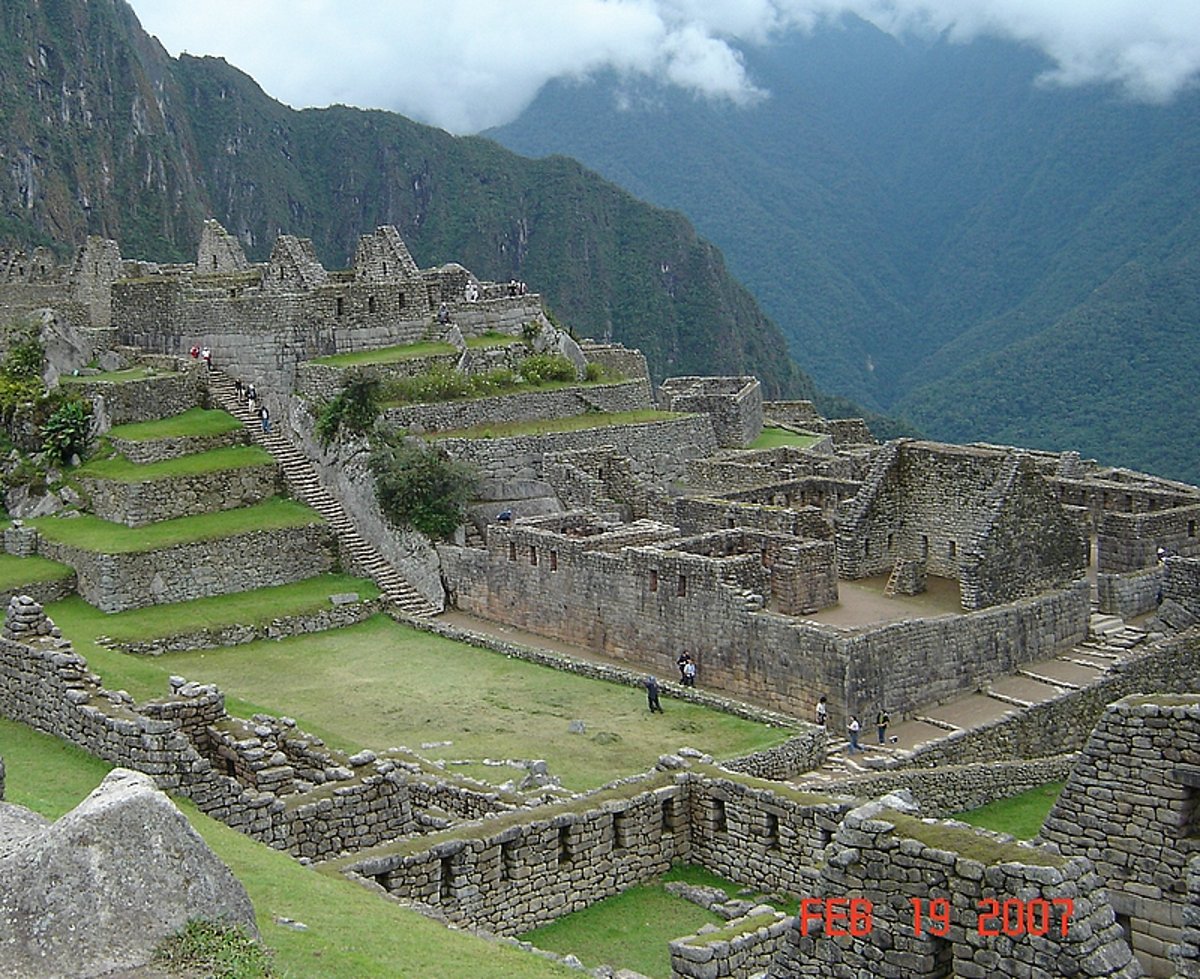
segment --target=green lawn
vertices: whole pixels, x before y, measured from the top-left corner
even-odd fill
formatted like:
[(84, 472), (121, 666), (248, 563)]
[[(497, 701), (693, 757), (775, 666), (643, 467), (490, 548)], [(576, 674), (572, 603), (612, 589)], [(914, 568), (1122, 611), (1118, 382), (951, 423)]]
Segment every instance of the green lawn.
[(956, 814), (955, 818), (983, 828), (1010, 834), (1019, 839), (1028, 840), (1037, 835), (1047, 815), (1064, 787), (1065, 782), (1052, 782), (1006, 799), (999, 800), (972, 811)]
[(70, 577), (74, 572), (69, 566), (37, 556), (23, 557), (0, 553), (0, 591), (10, 591), (31, 583), (60, 580)]
[(252, 445), (223, 447), (190, 454), (154, 463), (137, 464), (120, 455), (93, 460), (76, 470), (74, 475), (107, 479), (122, 482), (144, 482), (174, 477), (218, 472), (274, 463), (274, 459), (268, 451)]
[(575, 954), (589, 969), (604, 965), (633, 970), (654, 979), (672, 979), (668, 941), (695, 933), (704, 924), (724, 925), (723, 918), (697, 905), (667, 893), (663, 885), (666, 881), (679, 880), (721, 888), (732, 898), (740, 887), (698, 867), (677, 866), (659, 881), (638, 886), (520, 936), (538, 947), (561, 954)]
[[(313, 359), (311, 363), (337, 367), (351, 367), (372, 364), (386, 364), (435, 355), (452, 355), (458, 352), (452, 344), (436, 341), (425, 341), (416, 343), (369, 350), (341, 353)], [(520, 337), (490, 332), (477, 337), (467, 338), (466, 343), (469, 348), (482, 348), (511, 345), (523, 342)]]
[[(274, 949), (275, 973), (289, 979), (327, 979), (332, 976), (360, 979), (394, 979), (398, 976), (435, 977), (442, 979), (549, 979), (580, 975), (553, 963), (444, 928), (338, 877), (320, 873), (207, 817), (184, 799), (179, 805), (199, 833), (242, 882), (252, 899), (264, 944)], [(97, 785), (111, 766), (60, 740), (33, 731), (23, 725), (0, 719), (0, 753), (6, 761), (6, 801), (29, 807), (52, 819), (63, 815)], [(278, 923), (283, 917), (306, 924), (308, 931), (294, 931)]]
[(588, 430), (620, 425), (653, 423), (683, 418), (685, 414), (646, 409), (617, 413), (593, 412), (562, 418), (523, 422), (502, 422), (479, 425), (463, 429), (442, 431), (426, 436), (429, 441), (450, 438), (497, 438)]
[(180, 414), (159, 420), (126, 424), (112, 427), (107, 434), (111, 437), (135, 441), (148, 441), (167, 438), (217, 436), (243, 427), (236, 418), (224, 411), (195, 407)]
[(71, 518), (53, 517), (42, 518), (28, 522), (48, 539), (100, 553), (127, 553), (152, 550), (195, 541), (229, 537), (257, 530), (272, 530), (306, 526), (322, 522), (322, 518), (313, 510), (293, 500), (276, 497), (253, 506), (216, 512), (191, 515), (136, 528), (131, 528), (86, 514)]
[[(593, 680), (536, 665), (414, 630), (381, 615), (354, 627), (281, 640), (147, 658), (132, 657), (94, 647), (89, 639), (108, 622), (133, 613), (104, 618), (74, 599), (52, 605), (49, 614), (109, 686), (129, 690), (136, 698), (165, 695), (169, 674), (217, 684), (226, 693), (231, 711), (245, 717), (257, 711), (294, 716), (300, 725), (344, 750), (408, 746), (431, 758), (473, 760), (472, 774), (487, 774), (498, 783), (512, 777), (514, 769), (482, 767), (482, 758), (544, 758), (568, 788), (583, 789), (650, 768), (661, 754), (689, 745), (723, 758), (781, 743), (791, 734), (698, 706), (665, 700), (666, 714), (649, 715), (642, 690)], [(568, 723), (583, 719), (587, 729), (583, 735), (567, 734)], [(452, 741), (451, 746), (422, 750), (422, 742)]]
[(169, 371), (148, 367), (136, 367), (118, 371), (78, 376), (65, 374), (60, 377), (60, 382), (66, 384), (82, 384), (98, 382), (105, 383), (122, 383), (169, 376), (177, 376), (177, 372)]
[(800, 434), (781, 428), (768, 426), (764, 428), (758, 437), (750, 444), (749, 449), (765, 449), (785, 446), (802, 448), (806, 448), (818, 442), (823, 436), (808, 433)]

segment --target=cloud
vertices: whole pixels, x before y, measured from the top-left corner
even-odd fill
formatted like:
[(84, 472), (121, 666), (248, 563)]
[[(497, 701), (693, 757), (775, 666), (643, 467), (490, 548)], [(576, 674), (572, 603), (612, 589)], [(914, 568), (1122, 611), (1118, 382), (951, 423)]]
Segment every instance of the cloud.
[(321, 0), (131, 0), (144, 26), (173, 53), (218, 54), (255, 77), (269, 94), (297, 107), (342, 103), (393, 110), (462, 134), (511, 120), (551, 78), (582, 78), (603, 69), (651, 77), (704, 96), (744, 104), (764, 96), (746, 71), (737, 47), (764, 44), (785, 30), (811, 30), (851, 12), (892, 33), (943, 34), (957, 42), (988, 35), (1036, 46), (1055, 63), (1045, 80), (1057, 84), (1116, 83), (1137, 99), (1164, 100), (1195, 80), (1200, 69), (1200, 5), (1193, 0), (506, 0), (356, 0), (352, 3)]

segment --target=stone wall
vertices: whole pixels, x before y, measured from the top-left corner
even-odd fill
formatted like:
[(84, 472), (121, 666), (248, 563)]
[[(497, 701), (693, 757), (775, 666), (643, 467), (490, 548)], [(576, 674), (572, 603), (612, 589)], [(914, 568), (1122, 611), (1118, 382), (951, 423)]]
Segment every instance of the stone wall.
[(802, 779), (797, 783), (801, 788), (870, 800), (900, 790), (908, 790), (925, 816), (943, 818), (978, 808), (999, 799), (1007, 798), (1053, 781), (1065, 781), (1075, 763), (1076, 755), (1066, 754), (1044, 759), (985, 762), (963, 765), (949, 765), (936, 768), (904, 769), (883, 773), (862, 775), (831, 781), (807, 782)]
[(789, 918), (781, 913), (754, 913), (733, 921), (717, 933), (697, 934), (669, 942), (673, 979), (713, 979), (720, 976), (749, 976), (765, 972), (786, 942), (789, 934)]
[(580, 345), (583, 353), (589, 363), (596, 363), (615, 376), (633, 379), (644, 379), (648, 384), (651, 380), (646, 359), (640, 350), (628, 348), (618, 344), (602, 344), (587, 340), (582, 340)]
[(28, 595), (40, 604), (46, 604), (58, 601), (77, 593), (76, 576), (73, 574), (67, 577), (53, 580), (27, 582), (8, 591), (0, 590), (0, 607), (7, 607), (11, 599), (19, 595)]
[(125, 642), (114, 640), (97, 640), (102, 645), (128, 654), (156, 656), (167, 653), (229, 647), (269, 639), (278, 639), (326, 631), (357, 624), (382, 611), (382, 602), (378, 599), (336, 605), (315, 612), (298, 615), (277, 617), (262, 625), (235, 624), (158, 637), (149, 640)]
[(1159, 619), (1168, 627), (1175, 630), (1183, 630), (1200, 623), (1200, 559), (1190, 558), (1168, 557), (1164, 563), (1162, 591), (1162, 604), (1159, 608)]
[(1197, 852), (1200, 823), (1200, 695), (1166, 695), (1131, 696), (1109, 705), (1087, 742), (1067, 784), (1045, 822), (1041, 837), (1068, 855), (1088, 857), (1104, 880), (1113, 907), (1129, 932), (1134, 950), (1149, 976), (1168, 977), (1175, 971), (1169, 954), (1181, 936), (1183, 910), (1187, 904), (1187, 864)]
[(443, 354), (434, 354), (384, 363), (365, 364), (351, 368), (313, 362), (297, 364), (295, 382), (295, 394), (317, 402), (332, 399), (341, 391), (351, 371), (362, 376), (375, 377), (385, 382), (397, 378), (417, 376), (426, 373), (435, 366), (453, 368), (458, 362), (461, 355), (456, 351)]
[(929, 574), (959, 580), (964, 609), (978, 609), (1028, 596), (1083, 576), (1087, 565), (1085, 547), (1076, 528), (1034, 464), (1019, 453), (902, 440), (890, 444), (876, 456), (874, 466), (858, 496), (839, 505), (837, 520), (839, 574), (850, 579), (888, 573), (899, 559), (924, 561)]
[(509, 936), (521, 933), (661, 875), (675, 862), (699, 863), (738, 882), (795, 894), (814, 877), (813, 864), (849, 804), (824, 797), (774, 794), (767, 788), (744, 784), (701, 767), (674, 776), (663, 772), (617, 784), (581, 799), (507, 815), (416, 840), (387, 845), (330, 862), (330, 868), (372, 879), (396, 896), (436, 907), (450, 920)]
[(683, 533), (696, 534), (734, 527), (759, 529), (814, 540), (832, 540), (833, 530), (817, 507), (766, 504), (702, 497), (688, 497), (672, 500), (672, 521)]
[(662, 409), (669, 411), (702, 413), (710, 416), (718, 445), (731, 448), (743, 448), (755, 440), (762, 431), (763, 409), (761, 386), (756, 377), (703, 377), (689, 376), (666, 379), (659, 389), (658, 403)]
[(892, 975), (913, 979), (995, 979), (999, 977), (1062, 976), (1132, 979), (1141, 974), (1102, 891), (1103, 883), (1086, 859), (1057, 857), (962, 825), (932, 825), (874, 802), (847, 814), (838, 828), (821, 869), (819, 882), (793, 922), (790, 940), (767, 974), (780, 979), (826, 979), (831, 976)]
[(211, 436), (172, 437), (137, 440), (108, 436), (113, 449), (134, 464), (143, 465), (165, 461), (215, 449), (248, 444), (249, 438), (244, 426), (230, 431)]
[(251, 506), (274, 496), (282, 489), (277, 464), (272, 460), (265, 463), (232, 469), (135, 481), (130, 481), (84, 476), (82, 482), (88, 497), (88, 508), (96, 517), (131, 527), (138, 527), (174, 518)]
[(101, 434), (113, 425), (156, 420), (172, 416), (206, 402), (205, 380), (202, 367), (192, 364), (181, 373), (121, 382), (83, 380), (71, 383), (71, 388), (93, 402), (95, 416), (101, 423)]
[(526, 520), (510, 527), (489, 526), (488, 551), (442, 548), (443, 572), (457, 607), (474, 614), (595, 650), (641, 669), (672, 676), (680, 649), (689, 649), (699, 665), (698, 683), (798, 716), (808, 716), (819, 694), (829, 695), (834, 724), (843, 713), (863, 713), (884, 699), (893, 715), (976, 688), (980, 683), (1080, 641), (1087, 633), (1091, 594), (1085, 581), (1061, 591), (966, 615), (949, 615), (847, 631), (763, 609), (760, 597), (769, 593), (767, 575), (758, 558), (748, 554), (719, 558), (686, 553), (670, 542), (672, 528), (644, 528), (650, 536), (643, 540), (552, 532)]
[(75, 568), (78, 578), (78, 591), (89, 603), (108, 613), (294, 582), (331, 571), (335, 563), (335, 543), (324, 522), (303, 527), (253, 531), (233, 536), (170, 546), (151, 551), (104, 554), (40, 537), (39, 554)]
[(475, 466), (486, 480), (518, 480), (543, 479), (543, 457), (567, 451), (608, 447), (631, 459), (636, 474), (672, 481), (682, 475), (689, 459), (711, 454), (717, 447), (708, 416), (696, 415), (670, 420), (633, 424), (605, 425), (589, 430), (487, 439), (444, 438), (435, 442), (454, 457)]
[(1146, 612), (1154, 610), (1163, 591), (1163, 572), (1160, 566), (1143, 570), (1118, 574), (1110, 573), (1097, 573), (1096, 578), (1099, 611), (1126, 619), (1132, 619)]
[(1100, 572), (1119, 573), (1154, 567), (1158, 560), (1158, 548), (1165, 548), (1170, 554), (1185, 557), (1200, 557), (1200, 502), (1163, 510), (1127, 513), (1108, 511), (1101, 514), (1097, 524), (1097, 567)]
[(1200, 628), (1145, 645), (1136, 656), (1114, 665), (1109, 672), (1090, 685), (1060, 695), (972, 729), (955, 732), (924, 747), (919, 747), (897, 759), (897, 765), (931, 767), (1053, 756), (1081, 748), (1109, 703), (1131, 694), (1191, 690), (1200, 671)]
[(607, 384), (585, 385), (512, 393), (506, 395), (436, 403), (408, 405), (386, 409), (381, 417), (386, 425), (418, 432), (450, 431), (482, 425), (572, 417), (590, 412), (617, 413), (647, 409), (652, 406), (649, 386), (644, 381), (636, 380)]

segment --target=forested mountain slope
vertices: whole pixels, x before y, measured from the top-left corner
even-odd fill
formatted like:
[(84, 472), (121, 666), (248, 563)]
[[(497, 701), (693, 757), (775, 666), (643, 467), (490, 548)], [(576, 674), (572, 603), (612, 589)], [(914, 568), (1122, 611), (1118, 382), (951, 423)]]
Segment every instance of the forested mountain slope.
[(1100, 458), (1200, 482), (1200, 458), (1191, 445), (1161, 445), (1156, 432), (1197, 432), (1191, 380), (1200, 364), (1200, 344), (1180, 342), (1196, 325), (1187, 273), (1200, 257), (1200, 95), (1193, 91), (1164, 106), (1129, 102), (1110, 89), (1058, 89), (1037, 81), (1048, 65), (1035, 53), (1004, 42), (900, 42), (859, 21), (744, 52), (750, 75), (771, 96), (748, 108), (722, 105), (615, 77), (550, 85), (519, 120), (490, 134), (522, 153), (566, 152), (655, 203), (681, 209), (724, 250), (734, 274), (747, 284), (788, 336), (795, 355), (820, 385), (909, 418), (928, 435), (1078, 449)]
[(117, 239), (126, 255), (166, 261), (193, 259), (202, 220), (213, 215), (242, 240), (251, 258), (263, 259), (278, 233), (311, 237), (323, 262), (332, 269), (348, 265), (359, 235), (381, 224), (395, 224), (423, 267), (459, 260), (485, 278), (526, 280), (560, 317), (583, 334), (616, 339), (645, 351), (656, 374), (757, 373), (770, 395), (812, 396), (812, 383), (787, 355), (783, 337), (744, 288), (731, 278), (717, 249), (700, 238), (686, 218), (645, 204), (571, 160), (527, 161), (485, 139), (457, 138), (390, 113), (340, 108), (296, 111), (268, 97), (250, 78), (217, 58), (170, 57), (141, 27), (123, 0), (5, 0), (0, 15), (0, 244), (79, 243), (90, 232)]

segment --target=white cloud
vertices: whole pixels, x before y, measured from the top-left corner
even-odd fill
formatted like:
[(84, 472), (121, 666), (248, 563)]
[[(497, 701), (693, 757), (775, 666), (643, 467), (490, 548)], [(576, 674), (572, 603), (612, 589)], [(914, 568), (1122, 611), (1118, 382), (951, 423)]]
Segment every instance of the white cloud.
[(940, 33), (960, 42), (988, 34), (1041, 48), (1056, 64), (1045, 80), (1058, 84), (1117, 83), (1135, 97), (1161, 101), (1195, 80), (1200, 69), (1200, 4), (1193, 0), (506, 0), (356, 0), (352, 3), (313, 0), (131, 0), (145, 27), (173, 53), (218, 54), (257, 79), (269, 94), (297, 107), (340, 103), (389, 109), (458, 132), (471, 132), (512, 119), (554, 77), (582, 77), (602, 69), (651, 76), (702, 95), (742, 103), (761, 97), (733, 45), (766, 43), (776, 33), (792, 29), (807, 30), (850, 11), (893, 33)]

